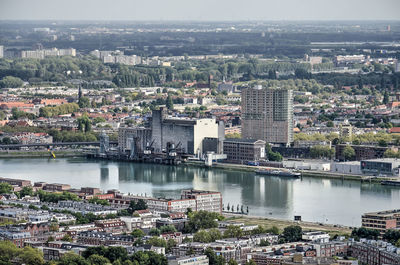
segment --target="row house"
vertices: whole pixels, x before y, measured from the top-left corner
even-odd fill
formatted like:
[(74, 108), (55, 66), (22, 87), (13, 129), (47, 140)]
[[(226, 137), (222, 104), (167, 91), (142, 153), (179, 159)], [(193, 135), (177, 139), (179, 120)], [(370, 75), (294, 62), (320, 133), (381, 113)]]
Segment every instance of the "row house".
[(109, 233), (101, 232), (92, 232), (88, 231), (86, 232), (82, 232), (77, 235), (77, 242), (79, 243), (98, 246), (120, 245), (132, 246), (133, 242), (133, 237), (125, 235), (113, 235)]

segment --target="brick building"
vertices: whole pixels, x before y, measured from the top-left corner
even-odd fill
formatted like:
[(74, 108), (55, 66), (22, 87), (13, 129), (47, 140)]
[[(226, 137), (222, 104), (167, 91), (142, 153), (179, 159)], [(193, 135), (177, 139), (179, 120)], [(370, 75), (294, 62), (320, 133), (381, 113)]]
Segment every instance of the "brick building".
[(385, 230), (392, 229), (399, 229), (400, 227), (400, 209), (396, 209), (398, 210), (392, 210), (366, 213), (362, 215), (362, 227), (379, 230), (383, 233), (387, 231)]
[[(357, 161), (370, 159), (383, 158), (385, 151), (389, 148), (387, 147), (374, 146), (360, 145), (349, 145), (353, 148), (355, 152), (355, 157), (351, 160), (355, 160)], [(344, 161), (346, 160), (343, 153), (344, 148), (347, 146), (346, 144), (339, 144), (335, 146), (336, 151), (335, 153), (336, 159), (340, 161)]]

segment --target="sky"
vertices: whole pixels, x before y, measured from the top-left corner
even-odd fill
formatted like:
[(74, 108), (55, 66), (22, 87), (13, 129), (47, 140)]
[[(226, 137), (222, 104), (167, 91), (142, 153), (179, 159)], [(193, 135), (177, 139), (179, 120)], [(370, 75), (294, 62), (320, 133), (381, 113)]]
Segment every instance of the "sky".
[(170, 20), (213, 21), (279, 20), (400, 20), (400, 0), (0, 0), (0, 20), (104, 20), (108, 21), (113, 20), (155, 21)]

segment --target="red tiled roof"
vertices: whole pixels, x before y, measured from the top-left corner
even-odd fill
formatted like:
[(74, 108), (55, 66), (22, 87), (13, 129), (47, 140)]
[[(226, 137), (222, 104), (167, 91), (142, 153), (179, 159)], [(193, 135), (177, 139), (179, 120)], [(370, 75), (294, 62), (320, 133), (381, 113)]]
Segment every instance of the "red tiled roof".
[(390, 133), (400, 133), (400, 127), (394, 127), (390, 129), (389, 132)]

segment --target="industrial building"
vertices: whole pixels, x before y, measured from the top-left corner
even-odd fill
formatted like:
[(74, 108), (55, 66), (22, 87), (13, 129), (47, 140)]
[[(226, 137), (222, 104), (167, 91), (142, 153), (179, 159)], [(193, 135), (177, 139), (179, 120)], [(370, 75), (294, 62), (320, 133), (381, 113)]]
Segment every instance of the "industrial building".
[(274, 143), (284, 145), (289, 145), (293, 140), (293, 91), (291, 90), (276, 88), (263, 88), (259, 85), (252, 88), (248, 88), (242, 89), (241, 99), (242, 113), (242, 137), (248, 139), (259, 139), (264, 140), (269, 143)]
[(213, 138), (223, 140), (224, 136), (224, 126), (222, 122), (217, 122), (215, 118), (206, 118), (202, 119), (190, 118), (183, 118), (167, 116), (167, 111), (161, 107), (160, 110), (154, 110), (152, 115), (151, 128), (151, 138), (154, 142), (153, 147), (155, 152), (161, 152), (167, 148), (167, 143), (173, 143), (181, 148), (182, 152), (185, 153), (194, 155), (196, 154), (200, 155), (204, 153), (203, 146), (203, 140), (206, 138)]
[(193, 155), (203, 159), (207, 153), (222, 154), (222, 146), (225, 134), (223, 122), (219, 122), (214, 118), (185, 118), (168, 116), (167, 109), (161, 108), (158, 110), (154, 110), (148, 127), (119, 127), (118, 138), (119, 153), (120, 157), (143, 161), (155, 161), (175, 164), (179, 162), (182, 156), (187, 157)]
[(388, 158), (382, 158), (384, 159), (362, 160), (361, 163), (361, 169), (362, 173), (366, 174), (381, 175), (394, 176), (398, 177), (399, 176), (400, 168), (399, 170), (400, 164), (400, 159)]
[(265, 159), (265, 147), (266, 143), (264, 140), (244, 139), (231, 138), (223, 141), (223, 152), (227, 157), (226, 161), (233, 163), (241, 163), (260, 160)]
[(347, 162), (338, 162), (332, 163), (331, 170), (331, 172), (336, 173), (344, 174), (357, 175), (361, 175), (362, 173), (359, 161), (349, 161)]
[(132, 149), (136, 149), (137, 152), (143, 152), (147, 145), (151, 143), (151, 129), (142, 127), (120, 127), (118, 133), (118, 145), (120, 152), (125, 153), (130, 152)]

